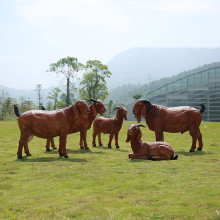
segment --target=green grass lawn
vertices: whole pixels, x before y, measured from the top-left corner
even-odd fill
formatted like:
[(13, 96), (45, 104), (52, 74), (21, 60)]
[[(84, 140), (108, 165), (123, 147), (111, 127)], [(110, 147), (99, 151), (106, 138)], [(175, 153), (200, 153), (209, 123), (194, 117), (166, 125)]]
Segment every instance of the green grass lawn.
[[(200, 127), (203, 135), (204, 149), (200, 152), (189, 153), (191, 138), (188, 133), (180, 134), (173, 134), (165, 133), (165, 141), (171, 145), (179, 156), (178, 161), (157, 161), (129, 160), (127, 155), (131, 152), (130, 143), (125, 143), (127, 130), (131, 122), (124, 122), (119, 138), (120, 149), (115, 149), (114, 144), (112, 149), (107, 149), (108, 135), (102, 135), (104, 147), (92, 147), (92, 128), (88, 132), (88, 143), (91, 150), (79, 150), (79, 133), (68, 136), (67, 144), (68, 158), (59, 157), (57, 150), (46, 152), (45, 147), (46, 140), (35, 137), (28, 145), (32, 156), (26, 157), (23, 153), (24, 159), (18, 160), (16, 155), (20, 133), (16, 120), (11, 122), (0, 122), (0, 219), (121, 219), (220, 219), (220, 123), (211, 123), (203, 122)], [(142, 140), (149, 141), (154, 141), (154, 133), (146, 128), (141, 128), (143, 135)], [(58, 146), (58, 138), (54, 138), (57, 146)]]

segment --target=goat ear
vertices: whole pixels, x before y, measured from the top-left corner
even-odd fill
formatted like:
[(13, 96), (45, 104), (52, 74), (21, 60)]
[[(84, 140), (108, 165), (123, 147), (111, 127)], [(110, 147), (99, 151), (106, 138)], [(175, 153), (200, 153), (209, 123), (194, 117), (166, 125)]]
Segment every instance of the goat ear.
[(127, 135), (126, 143), (127, 141), (127, 143), (130, 142), (131, 139), (129, 135)]
[(78, 118), (79, 117), (79, 113), (78, 106), (80, 106), (80, 102), (77, 107), (77, 104), (74, 104), (73, 107), (73, 112), (74, 118)]
[(138, 140), (141, 140), (142, 134), (141, 130), (139, 129), (137, 137)]
[(146, 117), (147, 106), (144, 104), (142, 108), (141, 113), (142, 117)]

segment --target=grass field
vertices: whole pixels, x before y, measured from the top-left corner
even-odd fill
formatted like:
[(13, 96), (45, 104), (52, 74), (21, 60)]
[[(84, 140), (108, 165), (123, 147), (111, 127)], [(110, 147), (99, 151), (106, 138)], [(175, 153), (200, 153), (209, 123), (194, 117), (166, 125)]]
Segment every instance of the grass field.
[[(108, 135), (102, 135), (104, 147), (92, 147), (92, 129), (88, 133), (88, 141), (90, 150), (79, 150), (79, 134), (68, 135), (67, 147), (69, 158), (59, 157), (56, 149), (50, 152), (45, 151), (45, 140), (35, 137), (29, 144), (29, 148), (32, 155), (19, 161), (16, 156), (20, 132), (16, 121), (0, 122), (0, 219), (120, 219), (220, 219), (220, 123), (211, 123), (203, 122), (200, 127), (203, 135), (204, 149), (200, 152), (189, 153), (191, 138), (188, 133), (180, 134), (171, 134), (165, 133), (165, 141), (171, 145), (179, 156), (178, 161), (155, 161), (129, 160), (127, 155), (131, 152), (130, 143), (125, 143), (127, 130), (131, 122), (125, 122), (119, 136), (120, 149), (107, 149)], [(143, 135), (142, 139), (146, 141), (154, 141), (154, 133), (145, 128), (141, 128)], [(54, 138), (57, 146), (58, 146), (58, 138)]]

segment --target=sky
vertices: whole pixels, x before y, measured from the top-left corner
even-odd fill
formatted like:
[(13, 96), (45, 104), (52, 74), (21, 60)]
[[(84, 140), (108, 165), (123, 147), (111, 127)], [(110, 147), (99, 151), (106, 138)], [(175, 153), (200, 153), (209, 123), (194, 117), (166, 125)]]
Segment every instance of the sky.
[(61, 0), (0, 0), (0, 85), (23, 90), (35, 89), (37, 84), (41, 84), (43, 88), (59, 85), (64, 79), (53, 73), (48, 73), (49, 64), (57, 62), (60, 59), (69, 56), (77, 58), (79, 62), (84, 63), (89, 60), (100, 60), (103, 64), (107, 64), (113, 57), (119, 53), (135, 47), (180, 47), (213, 48), (220, 47), (220, 0)]

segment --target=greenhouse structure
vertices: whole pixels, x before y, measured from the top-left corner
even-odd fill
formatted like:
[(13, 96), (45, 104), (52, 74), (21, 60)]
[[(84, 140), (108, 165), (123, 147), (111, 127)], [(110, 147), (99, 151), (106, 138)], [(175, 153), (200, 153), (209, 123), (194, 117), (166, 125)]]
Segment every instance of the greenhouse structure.
[(154, 91), (147, 94), (147, 99), (149, 99), (152, 104), (157, 104), (169, 107), (184, 106), (192, 106), (200, 110), (200, 104), (205, 104), (205, 110), (202, 114), (202, 121), (220, 121), (220, 66), (213, 68), (209, 69), (190, 75), (184, 77), (165, 85)]

